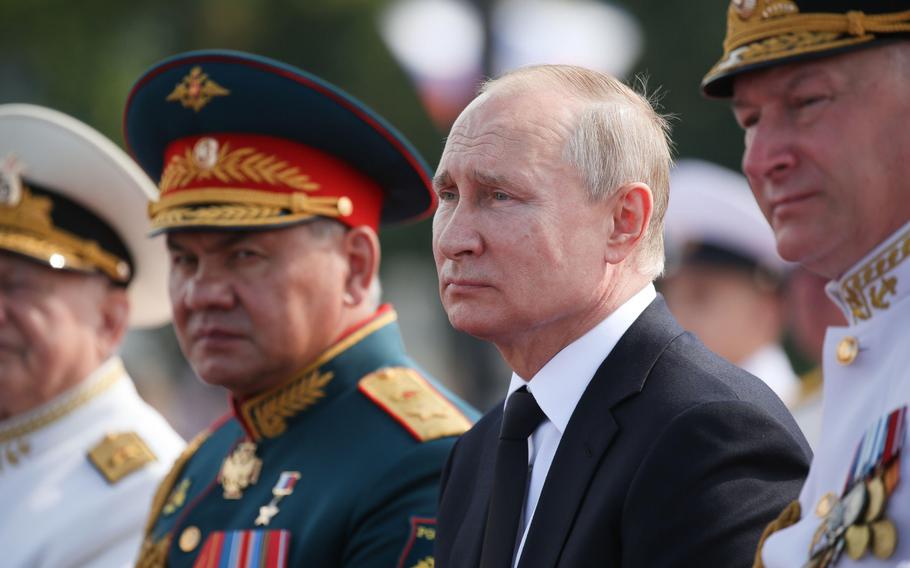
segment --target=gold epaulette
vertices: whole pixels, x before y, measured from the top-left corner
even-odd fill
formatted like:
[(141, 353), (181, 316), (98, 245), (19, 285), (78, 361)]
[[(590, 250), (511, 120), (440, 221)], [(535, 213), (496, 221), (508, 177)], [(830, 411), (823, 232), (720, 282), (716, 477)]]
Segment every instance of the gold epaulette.
[(359, 382), (359, 390), (397, 421), (419, 441), (427, 441), (449, 436), (461, 435), (471, 427), (471, 422), (458, 408), (445, 397), (414, 369), (402, 367), (389, 367), (374, 372), (362, 378)]
[(160, 541), (153, 541), (150, 537), (146, 537), (142, 544), (136, 561), (135, 568), (165, 568), (167, 561), (167, 555), (171, 542), (171, 535), (166, 535)]
[(816, 367), (805, 373), (800, 376), (800, 386), (797, 401), (797, 405), (805, 404), (807, 402), (814, 399), (819, 395), (822, 388), (822, 370), (820, 366)]
[(149, 517), (146, 524), (145, 533), (148, 538), (153, 528), (164, 507), (166, 502), (186, 464), (212, 432), (209, 428), (194, 437), (181, 454), (175, 461), (171, 469), (158, 487), (152, 502)]
[(775, 520), (768, 524), (762, 534), (758, 544), (754, 560), (753, 568), (765, 568), (763, 563), (762, 554), (763, 545), (769, 536), (778, 531), (789, 527), (797, 523), (801, 517), (801, 508), (799, 500), (794, 500), (786, 506)]
[(157, 460), (155, 455), (141, 437), (135, 432), (127, 432), (109, 433), (88, 452), (87, 458), (105, 478), (109, 484), (113, 484), (130, 474), (142, 468), (147, 464)]

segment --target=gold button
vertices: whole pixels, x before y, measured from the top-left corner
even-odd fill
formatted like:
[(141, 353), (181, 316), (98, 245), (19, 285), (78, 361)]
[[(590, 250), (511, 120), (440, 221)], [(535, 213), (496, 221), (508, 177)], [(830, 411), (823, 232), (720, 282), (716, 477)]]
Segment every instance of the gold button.
[(182, 531), (179, 540), (179, 548), (184, 552), (192, 552), (198, 545), (201, 538), (201, 533), (200, 529), (194, 526), (189, 526)]
[(838, 344), (836, 352), (836, 358), (838, 363), (842, 365), (849, 365), (855, 360), (859, 352), (859, 342), (855, 337), (847, 336), (842, 339)]

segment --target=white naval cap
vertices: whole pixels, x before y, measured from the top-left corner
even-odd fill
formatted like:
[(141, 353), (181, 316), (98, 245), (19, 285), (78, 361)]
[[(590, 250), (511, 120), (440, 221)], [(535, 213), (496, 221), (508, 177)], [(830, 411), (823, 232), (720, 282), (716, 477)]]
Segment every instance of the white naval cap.
[(685, 261), (687, 252), (699, 247), (709, 247), (714, 250), (725, 252), (779, 276), (786, 272), (789, 265), (778, 255), (773, 232), (752, 196), (747, 180), (741, 174), (709, 162), (693, 159), (681, 159), (671, 172), (669, 205), (665, 218), (665, 235), (671, 264), (674, 259)]
[(2, 104), (0, 108), (0, 249), (15, 253), (56, 269), (101, 273), (129, 289), (131, 326), (144, 327), (164, 324), (170, 316), (166, 285), (168, 258), (162, 237), (148, 238), (147, 202), (157, 198), (157, 189), (148, 177), (119, 147), (95, 130), (74, 118), (48, 108), (25, 104)]

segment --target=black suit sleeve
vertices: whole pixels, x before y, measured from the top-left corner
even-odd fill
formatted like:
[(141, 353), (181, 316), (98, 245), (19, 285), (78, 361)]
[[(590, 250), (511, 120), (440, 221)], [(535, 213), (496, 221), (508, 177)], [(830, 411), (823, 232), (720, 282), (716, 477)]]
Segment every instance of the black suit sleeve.
[(751, 567), (756, 546), (762, 531), (798, 492), (807, 473), (809, 457), (789, 432), (766, 412), (749, 403), (738, 401), (705, 403), (689, 408), (673, 419), (660, 435), (635, 474), (623, 508), (622, 565), (630, 567)]

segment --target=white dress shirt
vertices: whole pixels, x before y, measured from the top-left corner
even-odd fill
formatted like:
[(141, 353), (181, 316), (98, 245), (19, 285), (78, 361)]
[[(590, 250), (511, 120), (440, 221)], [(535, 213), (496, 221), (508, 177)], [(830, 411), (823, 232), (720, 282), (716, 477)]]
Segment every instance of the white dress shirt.
[(508, 391), (509, 396), (521, 387), (526, 385), (547, 417), (529, 438), (529, 456), (530, 478), (522, 517), (519, 524), (521, 537), (513, 560), (513, 566), (517, 565), (546, 477), (562, 436), (579, 401), (597, 370), (626, 331), (656, 297), (655, 287), (650, 283), (592, 329), (559, 352), (528, 381), (513, 373)]

